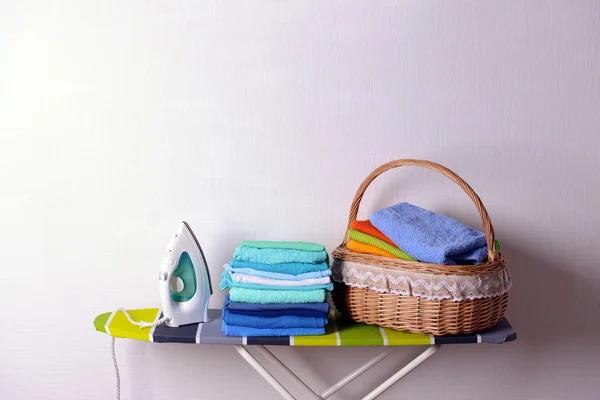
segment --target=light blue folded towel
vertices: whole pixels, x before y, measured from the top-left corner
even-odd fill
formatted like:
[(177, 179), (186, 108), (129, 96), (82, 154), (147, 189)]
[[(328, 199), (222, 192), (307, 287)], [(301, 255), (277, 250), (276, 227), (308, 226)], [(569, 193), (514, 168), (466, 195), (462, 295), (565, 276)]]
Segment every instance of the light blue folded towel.
[(449, 217), (419, 207), (406, 202), (402, 202), (386, 208), (381, 209), (371, 214), (370, 220), (373, 225), (407, 253), (422, 262), (452, 265), (471, 265), (481, 263), (487, 256), (487, 245), (484, 233), (461, 223)]
[(227, 336), (235, 336), (258, 337), (283, 336), (304, 336), (323, 335), (325, 332), (325, 327), (319, 328), (280, 328), (264, 329), (235, 326), (231, 326), (224, 322), (223, 321), (221, 331)]
[(328, 269), (326, 270), (311, 272), (304, 273), (296, 275), (275, 272), (263, 271), (250, 268), (235, 268), (229, 264), (225, 264), (224, 269), (231, 272), (263, 277), (272, 279), (285, 280), (295, 280), (314, 279), (329, 276), (331, 276), (331, 270)]
[(255, 248), (251, 247), (240, 246), (235, 249), (233, 259), (237, 260), (254, 262), (266, 264), (274, 264), (295, 262), (298, 263), (321, 263), (327, 261), (327, 255), (326, 251), (306, 251), (291, 249)]
[(233, 259), (229, 264), (234, 268), (250, 268), (255, 270), (294, 275), (298, 275), (306, 273), (324, 271), (329, 270), (329, 266), (326, 262), (318, 263), (302, 263), (292, 262), (288, 263), (268, 264), (238, 260)]
[(280, 290), (250, 289), (239, 287), (232, 287), (229, 292), (230, 298), (232, 302), (238, 302), (258, 304), (290, 304), (290, 308), (297, 303), (307, 303), (324, 302), (328, 294), (325, 289), (321, 289), (304, 291), (292, 290)]
[(231, 276), (231, 271), (224, 271), (221, 275), (222, 280), (219, 287), (222, 290), (229, 288), (237, 287), (249, 289), (257, 289), (280, 290), (284, 291), (288, 290), (309, 291), (313, 290), (324, 289), (329, 291), (333, 291), (333, 283), (315, 285), (305, 286), (279, 286), (256, 284), (246, 283), (242, 283), (234, 281)]
[(263, 329), (275, 329), (298, 328), (323, 328), (327, 323), (327, 317), (307, 317), (291, 315), (268, 317), (239, 314), (230, 311), (225, 307), (223, 307), (222, 316), (222, 320), (230, 326), (235, 326), (256, 328)]

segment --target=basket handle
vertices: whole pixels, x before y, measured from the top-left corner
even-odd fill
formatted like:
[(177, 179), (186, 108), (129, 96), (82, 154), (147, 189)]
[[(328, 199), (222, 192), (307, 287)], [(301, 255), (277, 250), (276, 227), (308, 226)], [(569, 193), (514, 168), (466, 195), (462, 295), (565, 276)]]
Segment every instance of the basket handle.
[(481, 217), (487, 244), (489, 261), (492, 262), (496, 260), (498, 255), (495, 243), (494, 231), (488, 213), (479, 197), (469, 185), (458, 175), (449, 169), (439, 164), (430, 161), (410, 159), (402, 159), (389, 162), (380, 166), (372, 172), (363, 182), (358, 189), (356, 193), (351, 206), (348, 224), (348, 229), (350, 229), (350, 224), (356, 220), (360, 203), (367, 188), (376, 177), (385, 172), (394, 168), (405, 166), (418, 166), (433, 170), (440, 173), (458, 184), (471, 199), (475, 205)]

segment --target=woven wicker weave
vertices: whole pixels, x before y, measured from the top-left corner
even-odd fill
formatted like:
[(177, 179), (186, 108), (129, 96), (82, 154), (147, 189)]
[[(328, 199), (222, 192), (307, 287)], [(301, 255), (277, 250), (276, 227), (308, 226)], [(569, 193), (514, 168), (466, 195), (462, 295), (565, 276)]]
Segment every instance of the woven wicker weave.
[[(353, 287), (340, 282), (334, 282), (333, 300), (336, 308), (356, 321), (414, 333), (437, 335), (469, 333), (478, 332), (493, 326), (503, 318), (509, 298), (507, 293), (491, 297), (457, 301), (449, 299), (435, 300), (389, 293), (382, 293), (366, 288)], [(506, 268), (505, 258), (496, 250), (493, 228), (487, 212), (479, 197), (468, 184), (452, 171), (441, 165), (429, 161), (405, 159), (393, 161), (383, 165), (376, 169), (366, 178), (357, 191), (351, 206), (348, 227), (357, 218), (359, 206), (366, 189), (377, 176), (391, 169), (402, 166), (420, 166), (439, 172), (459, 185), (472, 200), (480, 214), (488, 247), (488, 261), (475, 265), (442, 265), (393, 259), (380, 256), (353, 252), (346, 247), (347, 237), (332, 253), (332, 258), (373, 266), (377, 266), (402, 271), (409, 271), (439, 275), (474, 275), (498, 271)]]

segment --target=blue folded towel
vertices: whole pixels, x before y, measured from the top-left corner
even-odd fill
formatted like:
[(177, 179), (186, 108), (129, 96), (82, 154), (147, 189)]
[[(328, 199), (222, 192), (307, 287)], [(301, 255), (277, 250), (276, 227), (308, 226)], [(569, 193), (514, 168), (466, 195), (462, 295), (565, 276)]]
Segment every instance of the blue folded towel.
[[(307, 303), (309, 306), (317, 304), (320, 306), (320, 310), (305, 308), (307, 309), (301, 307), (305, 304), (279, 304), (274, 306), (281, 306), (280, 309), (256, 309), (259, 307), (254, 307), (255, 309), (248, 309), (247, 307), (243, 307), (240, 309), (231, 308), (232, 303), (230, 300), (229, 294), (226, 294), (224, 300), (224, 307), (228, 309), (232, 313), (243, 315), (262, 317), (273, 317), (290, 316), (307, 317), (328, 318), (329, 305), (325, 302), (326, 308), (321, 306), (323, 303)], [(249, 306), (255, 305), (250, 303), (235, 303), (246, 306), (251, 305)], [(267, 304), (267, 306), (273, 306), (274, 304)]]
[(290, 249), (283, 249), (259, 248), (240, 246), (235, 249), (233, 259), (237, 260), (255, 262), (267, 264), (274, 264), (295, 262), (304, 263), (321, 263), (327, 261), (327, 255), (326, 251), (306, 251)]
[(321, 317), (310, 317), (290, 316), (266, 317), (237, 314), (223, 307), (222, 316), (223, 321), (230, 326), (235, 326), (265, 329), (277, 329), (300, 328), (323, 328), (327, 323), (327, 318)]
[(325, 332), (325, 327), (319, 328), (294, 328), (264, 329), (235, 326), (231, 326), (224, 322), (223, 321), (221, 331), (227, 336), (263, 337), (280, 336), (306, 336), (323, 335)]
[(253, 303), (230, 301), (230, 294), (226, 294), (224, 302), (227, 304), (228, 309), (238, 312), (245, 311), (254, 311), (258, 312), (263, 311), (271, 311), (294, 310), (311, 311), (328, 314), (330, 307), (329, 303), (326, 301), (319, 302), (297, 303)]
[(272, 279), (285, 280), (295, 280), (314, 279), (329, 276), (331, 276), (331, 270), (327, 269), (327, 270), (303, 273), (296, 275), (283, 273), (264, 271), (259, 270), (250, 268), (236, 268), (229, 264), (225, 264), (223, 269), (236, 273), (240, 273), (250, 275), (259, 276)]
[(480, 263), (487, 257), (487, 245), (484, 233), (463, 224), (447, 216), (435, 213), (408, 203), (402, 202), (386, 208), (381, 209), (371, 214), (370, 219), (372, 224), (408, 254), (422, 262), (452, 265), (471, 265)]
[(292, 262), (288, 263), (268, 264), (233, 259), (229, 264), (234, 268), (249, 268), (262, 271), (266, 271), (276, 273), (281, 273), (293, 275), (299, 275), (305, 273), (324, 271), (328, 270), (329, 266), (326, 262), (318, 263), (302, 263)]
[(219, 287), (222, 290), (235, 287), (250, 289), (273, 290), (279, 290), (284, 291), (288, 290), (299, 291), (309, 291), (313, 290), (324, 289), (329, 291), (333, 291), (333, 283), (315, 285), (305, 286), (281, 286), (267, 285), (257, 284), (243, 283), (235, 282), (231, 277), (231, 271), (224, 271), (221, 275), (222, 280)]

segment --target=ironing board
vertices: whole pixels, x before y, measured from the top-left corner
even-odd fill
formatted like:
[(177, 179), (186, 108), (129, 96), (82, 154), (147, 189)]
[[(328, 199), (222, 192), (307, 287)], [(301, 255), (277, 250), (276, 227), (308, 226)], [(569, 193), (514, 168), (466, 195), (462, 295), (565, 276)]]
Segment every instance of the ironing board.
[[(248, 351), (248, 346), (252, 346), (266, 359), (281, 370), (284, 375), (308, 389), (311, 399), (326, 399), (341, 389), (392, 353), (395, 347), (404, 346), (428, 346), (423, 352), (363, 398), (363, 400), (373, 400), (438, 351), (442, 344), (499, 344), (516, 340), (517, 334), (505, 318), (495, 326), (478, 334), (436, 336), (414, 334), (355, 322), (336, 312), (330, 313), (326, 334), (317, 336), (263, 337), (237, 337), (225, 336), (221, 331), (221, 309), (209, 310), (210, 322), (195, 324), (173, 328), (161, 325), (155, 327), (141, 328), (130, 323), (124, 314), (118, 311), (99, 314), (94, 321), (95, 330), (115, 337), (162, 343), (233, 345), (246, 362), (251, 366), (276, 390), (287, 400), (297, 399), (286, 388), (279, 383), (260, 361)], [(342, 379), (321, 394), (315, 392), (264, 346), (292, 346), (296, 347), (317, 346), (370, 346), (383, 347), (383, 351)], [(163, 316), (159, 308), (126, 310), (134, 320), (157, 321)]]

